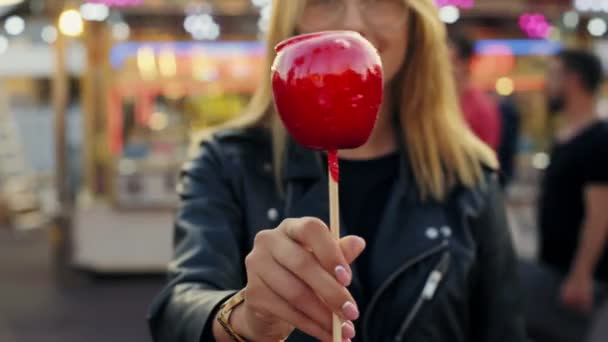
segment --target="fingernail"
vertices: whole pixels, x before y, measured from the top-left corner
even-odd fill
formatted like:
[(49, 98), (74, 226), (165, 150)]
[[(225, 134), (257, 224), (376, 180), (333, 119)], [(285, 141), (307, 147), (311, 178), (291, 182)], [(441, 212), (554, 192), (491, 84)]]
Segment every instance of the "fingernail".
[(354, 324), (353, 326), (351, 322), (349, 325), (349, 321), (342, 323), (342, 330), (343, 338), (349, 340), (355, 337), (356, 333), (355, 329), (354, 328)]
[(349, 273), (345, 267), (340, 265), (335, 268), (335, 274), (338, 281), (345, 286), (349, 286), (351, 282), (351, 277)]
[(364, 249), (366, 247), (366, 243), (365, 239), (364, 239), (360, 237), (356, 236), (356, 240), (355, 240), (357, 244), (356, 247), (359, 249)]
[(352, 342), (351, 339), (343, 339), (343, 342)]
[(358, 319), (360, 314), (358, 309), (352, 302), (348, 301), (343, 305), (342, 310), (344, 314), (346, 319), (350, 320), (354, 320)]

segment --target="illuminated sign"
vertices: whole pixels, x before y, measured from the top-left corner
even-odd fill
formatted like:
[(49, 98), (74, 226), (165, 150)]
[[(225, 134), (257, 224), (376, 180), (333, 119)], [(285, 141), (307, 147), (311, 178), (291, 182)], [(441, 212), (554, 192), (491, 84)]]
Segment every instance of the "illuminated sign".
[(573, 0), (573, 6), (577, 11), (584, 12), (608, 12), (608, 0)]
[(549, 55), (553, 55), (559, 52), (562, 48), (562, 44), (556, 41), (540, 40), (480, 40), (476, 42), (475, 49), (475, 53), (482, 55), (510, 55), (521, 56), (534, 55), (538, 56)]
[(177, 57), (188, 56), (193, 56), (202, 52), (207, 56), (224, 56), (247, 55), (261, 55), (265, 54), (265, 49), (263, 44), (258, 42), (244, 42), (148, 42), (127, 42), (118, 44), (113, 47), (110, 52), (110, 63), (115, 68), (121, 68), (127, 59), (135, 57), (144, 49), (151, 51), (152, 55), (156, 57), (160, 56), (163, 51), (172, 51)]

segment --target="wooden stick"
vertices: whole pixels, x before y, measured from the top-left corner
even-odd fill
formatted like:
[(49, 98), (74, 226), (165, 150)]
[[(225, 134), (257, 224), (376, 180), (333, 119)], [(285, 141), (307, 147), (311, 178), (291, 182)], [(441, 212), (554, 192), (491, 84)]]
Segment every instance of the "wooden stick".
[[(340, 240), (340, 221), (339, 198), (339, 184), (332, 174), (331, 166), (332, 160), (329, 160), (328, 174), (329, 186), (330, 219), (330, 227), (332, 235), (336, 240)], [(342, 342), (342, 320), (335, 312), (333, 315), (333, 342)], [(334, 158), (333, 162), (338, 162)]]

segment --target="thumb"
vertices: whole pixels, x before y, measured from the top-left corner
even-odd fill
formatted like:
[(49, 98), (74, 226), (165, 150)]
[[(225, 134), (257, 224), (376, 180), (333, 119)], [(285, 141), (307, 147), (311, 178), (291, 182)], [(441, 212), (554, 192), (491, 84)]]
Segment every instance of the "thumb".
[(348, 264), (352, 264), (357, 257), (362, 253), (366, 246), (365, 240), (359, 237), (355, 236), (347, 236), (339, 239), (339, 244), (342, 252)]

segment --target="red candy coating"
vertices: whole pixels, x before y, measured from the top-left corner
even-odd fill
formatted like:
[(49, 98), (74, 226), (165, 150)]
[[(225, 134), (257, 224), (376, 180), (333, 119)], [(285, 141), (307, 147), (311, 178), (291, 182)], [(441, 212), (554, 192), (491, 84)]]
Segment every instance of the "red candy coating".
[(280, 116), (289, 132), (299, 144), (311, 149), (326, 150), (350, 149), (358, 147), (365, 143), (370, 135), (378, 115), (383, 93), (383, 78), (380, 58), (375, 48), (358, 33), (350, 31), (328, 31), (294, 37), (276, 46), (277, 55), (272, 68), (272, 84), (275, 103)]

